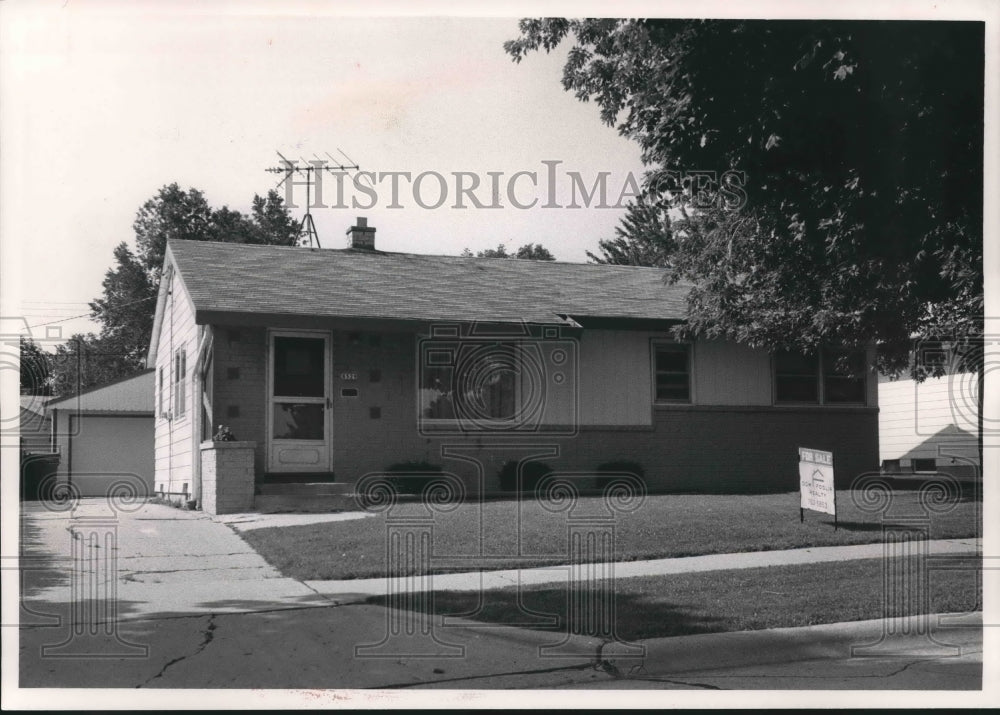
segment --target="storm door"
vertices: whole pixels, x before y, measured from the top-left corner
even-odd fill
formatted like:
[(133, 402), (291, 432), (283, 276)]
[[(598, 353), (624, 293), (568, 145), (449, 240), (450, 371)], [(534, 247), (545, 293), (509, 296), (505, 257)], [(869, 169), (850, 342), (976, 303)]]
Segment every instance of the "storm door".
[(332, 431), (329, 394), (330, 386), (329, 366), (331, 362), (329, 337), (328, 333), (275, 331), (270, 334), (269, 355), (267, 420), (268, 436), (268, 471), (273, 473), (330, 472)]

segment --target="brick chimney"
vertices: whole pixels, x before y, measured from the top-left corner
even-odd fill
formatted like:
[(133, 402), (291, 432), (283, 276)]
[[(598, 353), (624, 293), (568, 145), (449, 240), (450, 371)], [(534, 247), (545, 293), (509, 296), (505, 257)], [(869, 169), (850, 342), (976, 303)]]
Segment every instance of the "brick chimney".
[(367, 227), (367, 217), (358, 217), (356, 220), (356, 225), (352, 226), (347, 232), (351, 237), (351, 248), (355, 249), (373, 251), (375, 250), (375, 242), (374, 238), (376, 229), (373, 227)]

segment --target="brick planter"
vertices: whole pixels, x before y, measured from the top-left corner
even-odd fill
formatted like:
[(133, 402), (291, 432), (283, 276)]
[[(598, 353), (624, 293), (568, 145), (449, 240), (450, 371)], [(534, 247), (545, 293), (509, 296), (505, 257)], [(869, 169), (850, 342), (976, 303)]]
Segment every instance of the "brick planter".
[(201, 509), (211, 515), (243, 512), (252, 510), (254, 503), (254, 451), (257, 443), (250, 441), (218, 442), (205, 440), (201, 445), (202, 482), (201, 489)]

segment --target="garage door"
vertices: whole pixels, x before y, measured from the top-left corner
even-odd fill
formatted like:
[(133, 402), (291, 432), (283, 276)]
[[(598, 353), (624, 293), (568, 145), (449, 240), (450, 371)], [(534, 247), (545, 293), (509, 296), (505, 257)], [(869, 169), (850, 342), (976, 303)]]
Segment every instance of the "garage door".
[(67, 462), (70, 478), (80, 491), (82, 496), (101, 496), (106, 494), (109, 486), (126, 475), (133, 475), (146, 486), (148, 494), (152, 494), (154, 442), (153, 418), (149, 416), (109, 416), (81, 415), (73, 417), (74, 425), (79, 420), (79, 429), (71, 438)]

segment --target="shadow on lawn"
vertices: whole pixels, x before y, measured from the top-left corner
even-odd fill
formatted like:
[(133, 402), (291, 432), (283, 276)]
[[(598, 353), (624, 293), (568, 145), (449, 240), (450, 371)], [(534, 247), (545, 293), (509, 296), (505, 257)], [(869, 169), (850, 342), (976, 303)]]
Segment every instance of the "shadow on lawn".
[[(481, 593), (473, 592), (443, 591), (433, 593), (431, 598), (408, 599), (407, 604), (411, 609), (445, 617), (444, 625), (449, 626), (448, 618), (460, 618), (492, 626), (511, 626), (552, 632), (555, 644), (563, 633), (600, 638), (606, 638), (610, 629), (617, 640), (628, 641), (650, 638), (722, 632), (730, 629), (726, 619), (714, 617), (693, 607), (667, 602), (642, 594), (614, 594), (613, 609), (600, 608), (600, 604), (589, 608), (571, 608), (566, 587), (519, 590), (515, 589), (495, 590)], [(388, 606), (391, 600), (384, 595), (365, 600), (370, 605)], [(601, 617), (601, 612), (611, 610), (611, 628)], [(573, 604), (579, 604), (581, 591), (575, 590)]]
[[(889, 525), (887, 522), (884, 528), (883, 523), (875, 522), (843, 521), (838, 521), (836, 525), (839, 529), (856, 532), (878, 532)], [(832, 520), (825, 520), (821, 523), (828, 526), (832, 529), (834, 528), (834, 521)]]

